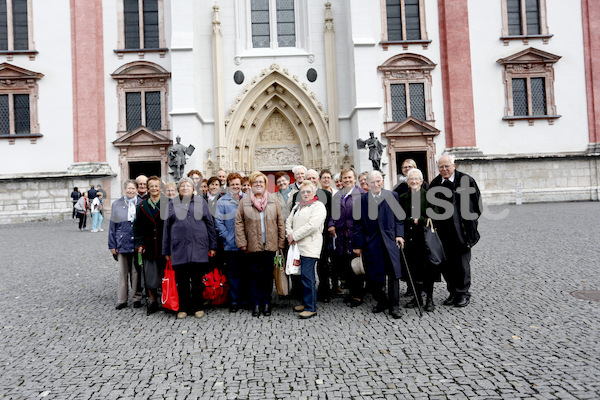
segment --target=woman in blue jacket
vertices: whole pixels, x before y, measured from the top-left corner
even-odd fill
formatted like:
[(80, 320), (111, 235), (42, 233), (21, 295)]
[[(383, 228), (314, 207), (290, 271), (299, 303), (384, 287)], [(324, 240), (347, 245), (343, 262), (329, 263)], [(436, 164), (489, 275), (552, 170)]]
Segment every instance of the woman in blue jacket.
[(128, 280), (130, 280), (133, 293), (133, 304), (135, 308), (141, 307), (141, 301), (142, 297), (140, 281), (140, 272), (134, 262), (134, 254), (135, 250), (133, 230), (133, 225), (136, 215), (136, 208), (140, 201), (137, 195), (137, 183), (133, 180), (126, 180), (124, 183), (125, 195), (112, 204), (112, 209), (109, 229), (108, 246), (111, 252), (119, 264), (118, 297), (118, 302), (115, 308), (119, 310), (127, 307), (128, 295)]
[(179, 194), (169, 202), (167, 217), (164, 223), (163, 240), (163, 253), (167, 260), (171, 259), (175, 274), (178, 290), (180, 307), (176, 318), (181, 319), (187, 317), (188, 313), (194, 313), (195, 318), (200, 318), (204, 316), (202, 291), (204, 286), (202, 282), (203, 275), (208, 272), (209, 257), (215, 257), (217, 246), (216, 233), (213, 220), (206, 201), (202, 196), (193, 195), (194, 185), (193, 180), (188, 177), (182, 177), (178, 182), (177, 187)]
[(235, 240), (235, 218), (240, 201), (244, 195), (241, 191), (241, 175), (237, 173), (230, 173), (227, 178), (227, 192), (223, 196), (219, 198), (216, 204), (215, 223), (218, 234), (222, 240), (224, 245), (225, 271), (229, 286), (230, 313), (237, 312), (242, 304), (247, 303), (248, 289), (248, 284), (249, 280), (247, 270), (242, 264), (241, 256), (243, 254), (237, 246)]

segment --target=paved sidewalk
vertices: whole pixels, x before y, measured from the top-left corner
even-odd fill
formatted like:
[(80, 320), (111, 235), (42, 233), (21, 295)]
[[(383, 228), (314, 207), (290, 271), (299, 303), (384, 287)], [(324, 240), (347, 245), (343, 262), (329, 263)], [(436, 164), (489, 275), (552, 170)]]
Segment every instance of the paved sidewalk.
[[(328, 304), (320, 304), (317, 318), (298, 321), (289, 300), (279, 300), (271, 318), (252, 318), (248, 310), (231, 315), (226, 308), (208, 309), (206, 318), (178, 320), (162, 312), (146, 317), (144, 308), (115, 311), (117, 267), (107, 248), (107, 233), (79, 232), (75, 221), (0, 226), (0, 250), (3, 257), (0, 278), (0, 399), (288, 399), (600, 399), (600, 302), (577, 299), (569, 293), (578, 290), (600, 290), (600, 202), (495, 207), (491, 211), (509, 210), (508, 217), (496, 221), (484, 218), (479, 226), (483, 238), (473, 251), (473, 296), (471, 304), (463, 309), (440, 306), (420, 319), (414, 310), (403, 310), (403, 319), (393, 320), (387, 314), (371, 314), (372, 299), (357, 309), (349, 309), (339, 298)], [(435, 289), (436, 304), (447, 296), (442, 282)]]

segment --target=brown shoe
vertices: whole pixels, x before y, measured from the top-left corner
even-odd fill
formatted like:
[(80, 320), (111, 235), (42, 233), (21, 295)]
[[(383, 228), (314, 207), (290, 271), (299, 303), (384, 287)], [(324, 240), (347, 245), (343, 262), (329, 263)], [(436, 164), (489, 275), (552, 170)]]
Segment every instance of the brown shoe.
[(177, 313), (177, 319), (183, 319), (187, 317), (187, 313), (182, 311)]
[(304, 305), (298, 305), (293, 308), (295, 312), (300, 312), (304, 311), (305, 307)]
[(302, 319), (307, 319), (311, 318), (317, 314), (316, 312), (306, 311), (302, 311), (301, 313), (300, 311), (299, 318)]

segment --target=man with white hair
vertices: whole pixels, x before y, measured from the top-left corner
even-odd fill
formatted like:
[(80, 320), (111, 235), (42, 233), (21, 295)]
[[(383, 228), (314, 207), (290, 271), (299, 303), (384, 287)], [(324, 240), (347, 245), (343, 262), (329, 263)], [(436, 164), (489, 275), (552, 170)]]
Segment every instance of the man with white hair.
[[(397, 319), (401, 317), (399, 309), (399, 280), (401, 276), (401, 259), (399, 247), (404, 247), (404, 214), (399, 204), (397, 193), (383, 189), (383, 176), (378, 170), (370, 172), (367, 176), (369, 191), (361, 195), (360, 204), (361, 221), (356, 221), (353, 226), (352, 248), (357, 257), (362, 255), (366, 273), (373, 296), (377, 303), (372, 309), (373, 313), (381, 313), (387, 308), (392, 318)], [(387, 277), (387, 297), (384, 290)]]
[(292, 171), (294, 175), (295, 181), (291, 186), (294, 190), (298, 191), (300, 185), (304, 180), (306, 176), (307, 170), (306, 166), (300, 165), (296, 165), (292, 170)]
[(470, 269), (471, 249), (478, 241), (480, 237), (477, 229), (478, 219), (481, 214), (481, 198), (479, 189), (475, 181), (471, 176), (456, 170), (455, 159), (453, 155), (444, 154), (438, 161), (439, 175), (431, 181), (428, 197), (429, 202), (446, 210), (450, 210), (449, 216), (435, 219), (446, 257), (446, 264), (441, 268), (450, 296), (444, 301), (443, 305), (453, 305), (457, 307), (464, 307), (469, 304), (471, 295), (469, 291), (471, 283), (471, 273)]

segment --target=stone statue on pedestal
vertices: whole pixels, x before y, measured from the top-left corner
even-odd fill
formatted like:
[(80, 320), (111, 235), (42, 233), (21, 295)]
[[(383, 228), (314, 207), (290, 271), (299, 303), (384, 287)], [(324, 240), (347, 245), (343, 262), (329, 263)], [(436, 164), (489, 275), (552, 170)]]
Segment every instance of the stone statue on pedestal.
[(173, 176), (176, 182), (183, 176), (184, 172), (184, 167), (186, 163), (186, 155), (191, 156), (191, 155), (195, 149), (194, 146), (190, 145), (186, 147), (180, 143), (182, 137), (178, 136), (176, 138), (176, 143), (171, 146), (168, 151), (169, 162), (169, 166), (172, 170)]
[(357, 139), (357, 145), (358, 149), (362, 149), (369, 148), (369, 160), (371, 160), (374, 170), (381, 171), (380, 167), (383, 150), (386, 146), (381, 143), (374, 135), (374, 131), (369, 131), (370, 136), (367, 140)]

